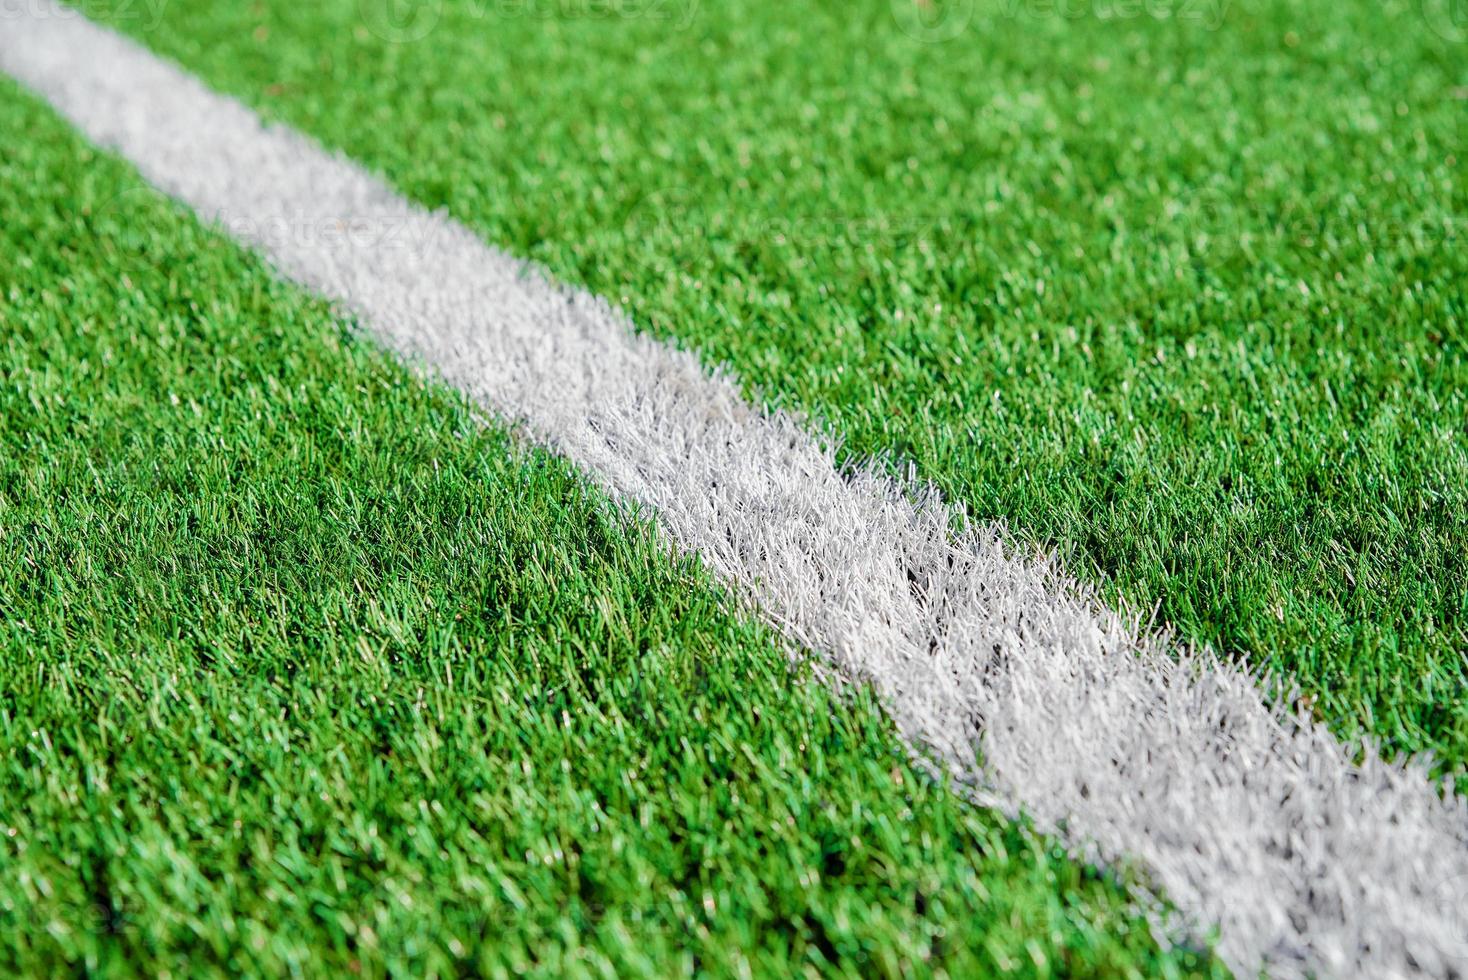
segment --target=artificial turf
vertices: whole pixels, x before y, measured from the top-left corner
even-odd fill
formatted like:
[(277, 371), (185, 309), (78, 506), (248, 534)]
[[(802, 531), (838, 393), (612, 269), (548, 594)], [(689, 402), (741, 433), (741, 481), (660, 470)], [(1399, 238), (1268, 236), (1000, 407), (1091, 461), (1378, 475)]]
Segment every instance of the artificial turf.
[(1058, 549), (1120, 603), (1157, 615), (1192, 639), (1299, 682), (1318, 713), (1344, 734), (1375, 733), (1391, 751), (1434, 751), (1449, 770), (1468, 763), (1468, 430), (1463, 175), (1468, 56), (1436, 6), (1407, 2), (1047, 3), (1006, 0), (906, 7), (908, 0), (714, 4), (442, 1), (403, 5), (263, 0), (247, 5), (173, 2), (155, 13), (98, 12), (215, 84), (380, 170), (412, 198), (448, 211), (503, 246), (624, 305), (640, 326), (733, 366), (757, 396), (826, 419), (855, 455), (892, 454), (972, 509)]
[(200, 227), (6, 81), (0, 87), (0, 503), (0, 709), (0, 966), (7, 974), (296, 975), (599, 974), (1176, 975), (1219, 972), (1202, 951), (1159, 951), (1119, 879), (1080, 867), (1024, 827), (975, 809), (919, 773), (865, 690), (831, 691), (757, 623), (737, 613), (693, 560), (674, 556), (642, 520), (618, 511), (559, 460), (516, 445), (453, 394), (415, 377), (220, 235)]

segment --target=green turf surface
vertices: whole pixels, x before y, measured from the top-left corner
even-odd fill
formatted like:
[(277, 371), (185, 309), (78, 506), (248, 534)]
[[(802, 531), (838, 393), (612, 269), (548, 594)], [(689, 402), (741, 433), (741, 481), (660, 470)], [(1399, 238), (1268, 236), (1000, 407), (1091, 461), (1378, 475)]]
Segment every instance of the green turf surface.
[(263, 1), (251, 4), (169, 3), (156, 30), (136, 17), (112, 18), (219, 86), (368, 163), (424, 204), (445, 207), (493, 240), (625, 305), (640, 325), (731, 364), (762, 397), (827, 418), (856, 454), (895, 453), (983, 517), (999, 517), (1060, 551), (1134, 609), (1156, 610), (1186, 636), (1295, 677), (1341, 733), (1374, 732), (1393, 750), (1434, 750), (1452, 767), (1468, 762), (1468, 561), (1468, 359), (1465, 355), (1467, 48), (1433, 32), (1416, 3), (1250, 2), (1126, 5), (974, 2), (971, 23), (947, 43), (925, 43), (901, 29), (905, 0), (743, 4), (379, 3)]
[(1196, 952), (1159, 953), (1117, 881), (1073, 865), (1049, 842), (973, 808), (914, 771), (867, 692), (840, 697), (788, 661), (768, 632), (733, 612), (696, 564), (672, 557), (641, 524), (628, 523), (562, 463), (512, 444), (452, 395), (418, 381), (220, 236), (203, 230), (2, 80), (0, 130), (9, 134), (0, 173), (0, 507), (0, 627), (0, 969), (7, 973), (421, 975), (537, 969), (550, 973), (1007, 973), (1018, 975), (1217, 972)]

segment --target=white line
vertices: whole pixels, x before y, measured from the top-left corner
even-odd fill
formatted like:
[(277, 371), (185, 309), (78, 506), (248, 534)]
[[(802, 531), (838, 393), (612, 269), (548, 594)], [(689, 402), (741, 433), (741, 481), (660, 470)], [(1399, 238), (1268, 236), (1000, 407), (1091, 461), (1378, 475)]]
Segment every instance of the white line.
[(1273, 710), (1250, 677), (1204, 653), (1188, 653), (1111, 612), (1043, 557), (1018, 555), (996, 527), (957, 527), (951, 509), (921, 485), (899, 486), (873, 471), (839, 471), (830, 449), (788, 417), (749, 407), (728, 377), (707, 373), (694, 358), (636, 335), (626, 319), (600, 300), (551, 283), (450, 220), (410, 204), (360, 168), (282, 127), (264, 126), (251, 112), (131, 43), (45, 0), (28, 0), (0, 23), (0, 67), (38, 91), (92, 139), (131, 160), (151, 182), (262, 251), (283, 274), (348, 307), (385, 345), (430, 367), (578, 464), (615, 493), (655, 508), (664, 531), (733, 583), (793, 640), (877, 687), (899, 728), (988, 802), (1066, 836), (1084, 860), (1138, 860), (1197, 927), (1220, 926), (1222, 956), (1239, 971), (1391, 977), (1468, 971), (1468, 805), (1439, 793), (1422, 768), (1386, 765), (1368, 751), (1362, 764), (1320, 726)]

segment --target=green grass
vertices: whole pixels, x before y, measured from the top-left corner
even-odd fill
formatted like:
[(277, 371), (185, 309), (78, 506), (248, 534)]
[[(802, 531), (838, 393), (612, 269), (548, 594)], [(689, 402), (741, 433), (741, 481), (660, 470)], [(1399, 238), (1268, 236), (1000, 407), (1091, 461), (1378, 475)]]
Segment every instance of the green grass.
[(867, 691), (835, 693), (790, 662), (770, 633), (732, 610), (696, 563), (673, 557), (644, 524), (620, 515), (561, 462), (514, 445), (455, 396), (415, 378), (220, 236), (200, 228), (6, 82), (0, 82), (0, 127), (11, 136), (0, 166), (0, 488), (0, 602), (0, 971), (145, 975), (562, 973), (1162, 975), (1218, 974), (1203, 952), (1159, 952), (1117, 880), (1080, 867), (1026, 829), (969, 807), (915, 771)]
[(377, 168), (418, 201), (448, 210), (496, 242), (625, 305), (640, 326), (731, 364), (761, 397), (826, 418), (856, 455), (894, 453), (970, 508), (1057, 548), (1118, 601), (1157, 613), (1187, 636), (1296, 679), (1341, 733), (1375, 732), (1391, 750), (1432, 750), (1459, 771), (1468, 759), (1468, 430), (1464, 224), (1468, 56), (1434, 32), (1414, 1), (1173, 3), (1171, 18), (1151, 16), (1158, 5), (1050, 4), (975, 1), (970, 25), (947, 43), (922, 43), (898, 28), (902, 0), (612, 5), (448, 2), (418, 42), (384, 42), (380, 4), (263, 0), (250, 4), (169, 3), (155, 29), (138, 17), (111, 18), (216, 84)]

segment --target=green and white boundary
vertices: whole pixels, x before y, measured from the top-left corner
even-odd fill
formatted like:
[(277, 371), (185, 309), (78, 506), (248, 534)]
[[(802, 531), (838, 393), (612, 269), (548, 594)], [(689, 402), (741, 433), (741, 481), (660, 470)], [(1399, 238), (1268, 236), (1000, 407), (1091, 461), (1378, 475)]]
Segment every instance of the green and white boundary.
[(876, 688), (905, 738), (982, 803), (1030, 816), (1041, 829), (1063, 835), (1083, 860), (1136, 862), (1199, 932), (1218, 927), (1223, 959), (1241, 973), (1390, 977), (1464, 975), (1468, 968), (1468, 802), (1432, 779), (1422, 764), (1384, 762), (1371, 747), (1345, 746), (1316, 721), (1291, 714), (1248, 673), (1112, 610), (1045, 556), (1024, 553), (1000, 528), (970, 523), (916, 479), (899, 484), (875, 468), (841, 468), (827, 434), (747, 403), (731, 378), (642, 335), (606, 301), (550, 282), (541, 272), (488, 246), (455, 221), (412, 204), (352, 162), (256, 115), (133, 43), (48, 0), (28, 0), (0, 21), (0, 68), (39, 93), (92, 140), (130, 160), (151, 183), (267, 257), (281, 274), (342, 305), (382, 344), (437, 374), (570, 460), (620, 497), (652, 509), (663, 532), (735, 586), (789, 641)]

